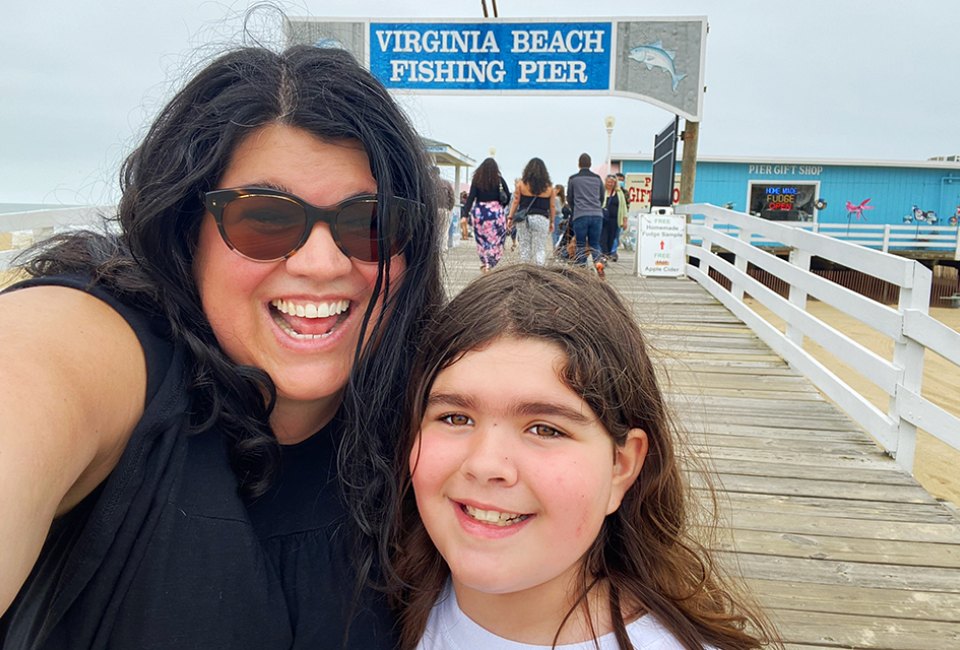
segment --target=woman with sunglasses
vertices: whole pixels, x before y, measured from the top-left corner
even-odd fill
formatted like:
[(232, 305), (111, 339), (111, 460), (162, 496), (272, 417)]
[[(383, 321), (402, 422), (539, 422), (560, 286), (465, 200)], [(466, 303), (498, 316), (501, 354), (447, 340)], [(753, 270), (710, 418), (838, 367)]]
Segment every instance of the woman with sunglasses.
[(401, 424), (402, 397), (418, 335), (442, 302), (434, 188), (419, 140), (403, 114), (379, 83), (342, 50), (295, 47), (280, 54), (254, 47), (225, 54), (202, 70), (165, 108), (123, 168), (118, 235), (68, 234), (49, 242), (25, 267), (31, 278), (0, 295), (0, 592), (0, 648), (392, 648), (392, 617), (371, 585), (387, 553), (380, 530), (396, 497), (389, 470)]

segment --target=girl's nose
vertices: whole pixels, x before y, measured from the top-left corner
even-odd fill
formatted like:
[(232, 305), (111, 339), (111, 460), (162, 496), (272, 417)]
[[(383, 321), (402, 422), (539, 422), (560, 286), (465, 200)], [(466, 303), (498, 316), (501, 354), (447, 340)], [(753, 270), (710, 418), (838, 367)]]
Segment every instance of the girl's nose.
[(464, 474), (476, 481), (487, 483), (493, 483), (509, 486), (516, 483), (518, 476), (518, 469), (515, 461), (516, 455), (509, 432), (501, 426), (492, 424), (477, 429), (471, 437), (461, 468)]

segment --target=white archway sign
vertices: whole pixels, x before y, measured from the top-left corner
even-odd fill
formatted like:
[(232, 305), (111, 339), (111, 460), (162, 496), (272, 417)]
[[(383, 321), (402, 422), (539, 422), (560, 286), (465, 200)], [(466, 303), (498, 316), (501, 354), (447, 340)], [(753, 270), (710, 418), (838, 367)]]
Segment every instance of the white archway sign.
[(290, 18), (286, 23), (287, 43), (343, 48), (355, 54), (388, 89), (415, 93), (498, 94), (565, 94), (612, 95), (636, 98), (698, 123), (702, 116), (707, 17), (660, 17), (656, 18), (580, 19), (488, 19), (483, 21), (456, 19), (374, 21), (367, 19)]

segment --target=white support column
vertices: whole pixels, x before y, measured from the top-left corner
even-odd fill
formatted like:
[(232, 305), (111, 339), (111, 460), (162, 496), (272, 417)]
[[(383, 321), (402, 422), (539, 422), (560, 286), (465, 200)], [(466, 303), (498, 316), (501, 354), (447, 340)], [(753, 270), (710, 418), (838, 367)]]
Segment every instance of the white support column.
[(891, 232), (891, 228), (890, 224), (885, 224), (883, 229), (882, 252), (886, 253), (889, 252), (889, 248)]
[[(897, 394), (890, 398), (888, 413), (897, 424), (897, 445), (895, 457), (898, 464), (912, 475), (916, 443), (916, 426), (901, 417), (900, 387), (907, 389), (918, 395), (921, 394), (924, 353), (924, 346), (902, 335), (894, 344), (893, 364), (902, 370), (902, 379), (898, 382)], [(932, 272), (920, 263), (915, 261), (910, 286), (901, 288), (898, 309), (901, 319), (901, 333), (903, 329), (903, 320), (906, 308), (928, 313), (932, 281)]]

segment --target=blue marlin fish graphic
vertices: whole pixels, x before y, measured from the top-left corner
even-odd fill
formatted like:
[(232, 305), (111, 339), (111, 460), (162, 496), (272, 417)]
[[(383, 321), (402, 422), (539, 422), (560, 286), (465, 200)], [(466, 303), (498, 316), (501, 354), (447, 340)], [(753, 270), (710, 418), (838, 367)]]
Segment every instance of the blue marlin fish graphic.
[(314, 47), (321, 48), (346, 49), (341, 42), (333, 38), (327, 37), (322, 37), (314, 43)]
[(630, 58), (646, 66), (647, 70), (651, 70), (655, 67), (660, 68), (666, 71), (671, 75), (672, 81), (672, 88), (675, 93), (679, 82), (688, 75), (682, 74), (678, 75), (674, 66), (675, 52), (665, 50), (661, 40), (658, 40), (650, 45), (642, 45), (632, 48), (629, 53)]

